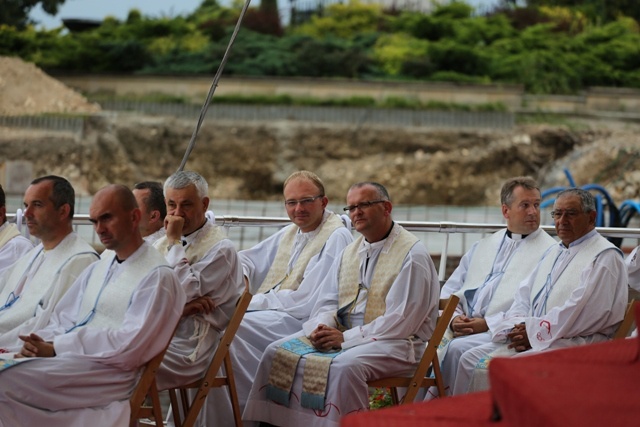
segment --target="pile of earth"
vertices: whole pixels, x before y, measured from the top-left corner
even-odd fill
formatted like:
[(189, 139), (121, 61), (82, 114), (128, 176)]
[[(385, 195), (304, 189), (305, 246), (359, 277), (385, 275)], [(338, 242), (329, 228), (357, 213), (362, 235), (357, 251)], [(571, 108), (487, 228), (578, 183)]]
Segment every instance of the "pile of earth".
[(100, 111), (99, 105), (88, 102), (86, 98), (45, 73), (33, 64), (25, 62), (19, 58), (13, 57), (0, 56), (0, 115), (8, 116), (31, 115), (50, 113), (58, 114), (65, 113), (94, 113)]

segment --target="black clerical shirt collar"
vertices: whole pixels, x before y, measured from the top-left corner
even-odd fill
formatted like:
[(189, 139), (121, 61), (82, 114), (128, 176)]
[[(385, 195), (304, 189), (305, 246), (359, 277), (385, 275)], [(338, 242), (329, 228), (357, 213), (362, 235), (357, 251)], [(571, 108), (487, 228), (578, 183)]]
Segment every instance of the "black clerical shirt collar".
[(507, 237), (508, 237), (514, 240), (524, 239), (530, 234), (521, 234), (513, 233), (509, 230), (507, 229), (506, 233)]

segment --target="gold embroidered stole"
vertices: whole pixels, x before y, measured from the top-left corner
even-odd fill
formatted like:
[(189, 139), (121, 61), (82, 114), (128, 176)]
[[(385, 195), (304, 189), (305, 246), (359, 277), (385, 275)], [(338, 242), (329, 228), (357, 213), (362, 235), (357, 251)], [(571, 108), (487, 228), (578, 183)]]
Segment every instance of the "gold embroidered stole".
[(6, 226), (0, 228), (0, 247), (4, 246), (7, 242), (16, 237), (20, 235), (20, 233), (17, 228), (14, 224), (6, 223)]
[[(288, 406), (290, 393), (299, 360), (304, 355), (306, 359), (303, 378), (303, 385), (300, 403), (303, 407), (320, 410), (324, 409), (326, 389), (331, 362), (343, 351), (327, 353), (318, 352), (305, 337), (284, 342), (276, 351), (269, 376), (269, 383), (267, 387), (267, 398)], [(405, 257), (419, 239), (396, 224), (388, 237), (389, 245), (385, 244), (376, 264), (365, 308), (365, 323), (368, 323), (383, 314), (386, 309), (385, 297), (400, 271)], [(355, 302), (358, 293), (360, 264), (358, 253), (363, 237), (360, 237), (357, 241), (348, 246), (343, 253), (339, 278), (339, 308)]]
[[(418, 238), (400, 226), (396, 224), (389, 237), (393, 240), (390, 246), (383, 248), (377, 262), (368, 294), (365, 310), (364, 324), (367, 324), (384, 313), (386, 309), (385, 299), (392, 284), (399, 273), (405, 258), (412, 247), (418, 242)], [(345, 250), (342, 258), (339, 276), (339, 288), (338, 307), (343, 308), (350, 304), (355, 303), (360, 283), (360, 260), (358, 256), (358, 250), (364, 238), (360, 236), (357, 240), (348, 246)]]
[(294, 265), (291, 272), (287, 274), (288, 267), (296, 236), (299, 228), (293, 224), (287, 227), (283, 234), (273, 263), (259, 289), (257, 293), (265, 293), (280, 284), (280, 289), (287, 289), (296, 290), (304, 278), (304, 274), (307, 266), (312, 257), (320, 252), (329, 238), (336, 229), (344, 226), (340, 218), (334, 214), (330, 214), (320, 225), (317, 230), (317, 234), (305, 245)]
[[(203, 227), (195, 233), (197, 233), (193, 241), (187, 245), (185, 252), (189, 263), (191, 265), (203, 258), (210, 249), (217, 243), (226, 238), (224, 231), (219, 227), (212, 224), (211, 222), (207, 221)], [(153, 246), (162, 254), (166, 256), (171, 246), (166, 235), (156, 241)]]

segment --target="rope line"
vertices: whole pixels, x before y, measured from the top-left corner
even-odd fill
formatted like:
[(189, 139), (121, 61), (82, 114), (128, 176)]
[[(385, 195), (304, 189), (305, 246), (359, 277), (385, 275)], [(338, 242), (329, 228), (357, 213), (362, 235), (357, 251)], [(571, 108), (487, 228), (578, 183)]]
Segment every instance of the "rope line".
[(215, 75), (205, 101), (200, 113), (198, 121), (184, 155), (181, 163), (177, 171), (182, 171), (195, 145), (196, 139), (207, 112), (209, 105), (214, 94), (226, 63), (231, 49), (239, 31), (244, 16), (250, 4), (250, 0), (246, 0), (242, 9), (239, 17), (218, 69)]

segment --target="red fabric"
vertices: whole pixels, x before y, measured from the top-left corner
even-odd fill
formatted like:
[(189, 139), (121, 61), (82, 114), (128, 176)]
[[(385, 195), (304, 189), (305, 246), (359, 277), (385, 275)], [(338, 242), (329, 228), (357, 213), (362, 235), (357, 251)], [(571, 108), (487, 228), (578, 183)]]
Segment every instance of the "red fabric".
[[(591, 426), (621, 426), (640, 425), (640, 335), (633, 339), (622, 339), (599, 344), (545, 352), (529, 357), (492, 359), (489, 371), (491, 391), (446, 398), (346, 416), (341, 422), (341, 427), (396, 427), (429, 426), (447, 427), (492, 426), (544, 427)], [(494, 404), (498, 407), (502, 419), (498, 422), (491, 421)], [(640, 325), (640, 304), (636, 308), (636, 324)]]
[(548, 362), (555, 362), (570, 361), (574, 363), (632, 363), (638, 360), (640, 349), (639, 342), (635, 339), (620, 339), (601, 343), (540, 352), (530, 357), (543, 359)]
[(504, 427), (504, 423), (491, 422), (492, 408), (491, 396), (489, 392), (483, 392), (459, 396), (442, 398), (430, 401), (398, 406), (391, 408), (349, 415), (341, 419), (341, 427), (406, 427), (434, 425), (441, 427), (467, 427), (471, 426), (484, 427)]
[(640, 364), (637, 360), (621, 362), (619, 354), (638, 353), (638, 339), (616, 341), (586, 347), (561, 350), (524, 358), (497, 358), (492, 360), (489, 372), (492, 396), (498, 406), (503, 419), (508, 425), (526, 426), (609, 426), (640, 425)]

